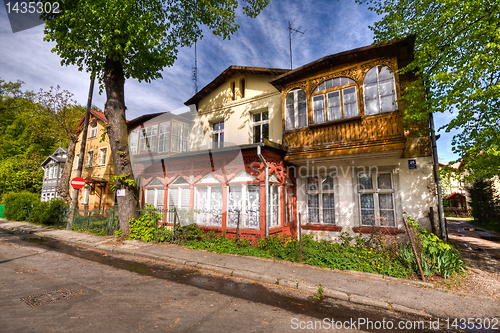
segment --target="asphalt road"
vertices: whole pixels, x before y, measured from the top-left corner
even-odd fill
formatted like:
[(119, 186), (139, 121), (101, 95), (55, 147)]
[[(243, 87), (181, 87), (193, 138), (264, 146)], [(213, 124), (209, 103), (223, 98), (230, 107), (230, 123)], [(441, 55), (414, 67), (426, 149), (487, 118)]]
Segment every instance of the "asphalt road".
[[(207, 273), (200, 270), (166, 264), (152, 260), (141, 260), (124, 256), (112, 256), (51, 240), (42, 240), (25, 235), (12, 234), (0, 229), (0, 332), (140, 332), (292, 332), (322, 328), (332, 332), (331, 324), (333, 318), (338, 331), (363, 332), (393, 332), (389, 328), (389, 320), (396, 329), (402, 322), (412, 332), (437, 332), (429, 328), (429, 321), (414, 317), (406, 317), (389, 311), (362, 306), (339, 300), (327, 299), (321, 301), (314, 299), (313, 295), (277, 286), (260, 284), (249, 281)], [(414, 327), (421, 322), (425, 325), (424, 329)]]

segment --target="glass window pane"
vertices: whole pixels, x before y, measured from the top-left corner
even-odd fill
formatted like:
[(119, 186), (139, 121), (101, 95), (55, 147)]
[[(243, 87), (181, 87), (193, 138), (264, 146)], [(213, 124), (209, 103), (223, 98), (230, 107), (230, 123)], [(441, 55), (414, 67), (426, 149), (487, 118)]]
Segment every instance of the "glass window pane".
[(320, 123), (325, 121), (324, 99), (324, 95), (318, 95), (313, 97), (313, 117), (314, 123)]
[(294, 94), (295, 93), (291, 92), (287, 94), (286, 100), (285, 129), (288, 130), (295, 128), (295, 121), (294, 100)]
[(392, 79), (391, 80), (381, 81), (379, 85), (380, 87), (380, 95), (383, 96), (394, 95), (395, 92), (394, 83)]
[(164, 204), (164, 195), (165, 193), (163, 188), (159, 188), (161, 189), (157, 189), (157, 195), (155, 207), (161, 209), (163, 208)]
[(375, 221), (374, 210), (361, 210), (362, 224), (363, 225), (375, 225)]
[(257, 114), (253, 114), (253, 121), (255, 122), (259, 122), (261, 119), (261, 114), (259, 113), (255, 113)]
[(395, 226), (394, 211), (395, 210), (380, 210), (380, 224), (381, 226), (385, 226), (394, 227)]
[(298, 96), (297, 101), (298, 99), (298, 108), (299, 128), (301, 128), (307, 126), (307, 104), (305, 92), (302, 90), (298, 90), (297, 92)]
[(393, 203), (392, 194), (379, 194), (379, 208), (382, 209), (393, 209)]
[(389, 67), (385, 66), (376, 66), (378, 67), (379, 75), (379, 81), (388, 80), (392, 80), (393, 76), (392, 70)]
[(360, 197), (361, 208), (364, 209), (373, 209), (374, 207), (374, 201), (373, 194), (369, 193), (371, 194), (361, 194)]
[(270, 124), (266, 123), (262, 125), (262, 138), (269, 139), (269, 125)]
[(394, 102), (395, 100), (394, 95), (388, 95), (390, 96), (385, 96), (381, 98), (381, 102), (382, 106), (381, 105), (382, 112), (388, 112), (393, 111), (396, 109), (396, 105)]
[(337, 87), (341, 85), (341, 80), (340, 78), (337, 78), (333, 79), (332, 83), (332, 87)]
[(333, 178), (329, 176), (322, 178), (322, 190), (325, 191), (333, 191)]
[(270, 119), (268, 117), (268, 111), (264, 111), (266, 112), (262, 112), (261, 115), (262, 118), (261, 119), (262, 121)]
[(344, 114), (345, 118), (353, 117), (358, 115), (357, 98), (356, 89), (355, 87), (351, 87), (349, 88), (343, 89), (344, 109)]
[(358, 176), (358, 181), (360, 191), (361, 190), (373, 189), (372, 176), (371, 174), (362, 174)]
[(261, 142), (261, 133), (260, 126), (254, 126), (253, 129), (253, 142), (256, 143)]
[(372, 83), (377, 83), (377, 66), (370, 69), (365, 76), (364, 81), (365, 84)]
[(311, 191), (317, 191), (318, 189), (318, 177), (308, 177), (308, 190)]
[(378, 175), (378, 188), (381, 189), (392, 189), (391, 174), (389, 173), (381, 173), (379, 174)]
[(246, 214), (245, 218), (246, 222), (246, 226), (250, 228), (260, 228), (260, 185), (248, 185), (246, 190)]
[(146, 198), (145, 203), (148, 204), (154, 205), (155, 190), (153, 189), (150, 189), (146, 190)]
[(329, 80), (325, 82), (325, 89), (329, 89), (333, 88), (333, 80)]
[(335, 218), (334, 207), (335, 209), (334, 202), (334, 195), (332, 194), (323, 194), (323, 223), (335, 223)]
[(342, 118), (341, 107), (340, 91), (335, 91), (327, 94), (328, 101), (328, 120), (335, 120), (340, 119)]
[(308, 197), (308, 221), (311, 223), (319, 223), (319, 195), (317, 194), (309, 194)]
[(221, 226), (222, 224), (222, 187), (211, 187), (210, 209), (209, 214), (209, 220), (211, 225)]

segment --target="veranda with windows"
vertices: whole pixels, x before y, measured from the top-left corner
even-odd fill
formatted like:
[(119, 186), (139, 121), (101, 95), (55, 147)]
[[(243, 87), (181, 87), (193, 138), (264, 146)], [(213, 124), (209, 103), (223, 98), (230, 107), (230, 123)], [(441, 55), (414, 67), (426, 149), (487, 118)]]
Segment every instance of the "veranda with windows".
[[(172, 225), (175, 219), (182, 224), (195, 223), (205, 231), (225, 232), (228, 238), (234, 238), (238, 228), (240, 237), (254, 241), (265, 236), (266, 209), (265, 204), (265, 182), (264, 167), (256, 153), (256, 146), (261, 145), (264, 157), (269, 165), (269, 234), (279, 233), (296, 234), (295, 193), (295, 179), (288, 172), (283, 158), (285, 152), (260, 143), (243, 146), (228, 147), (205, 151), (190, 152), (172, 155), (144, 168), (140, 176), (139, 182), (142, 188), (142, 205), (149, 204), (160, 210), (165, 211), (166, 215), (162, 222)], [(143, 166), (135, 165), (138, 170)]]

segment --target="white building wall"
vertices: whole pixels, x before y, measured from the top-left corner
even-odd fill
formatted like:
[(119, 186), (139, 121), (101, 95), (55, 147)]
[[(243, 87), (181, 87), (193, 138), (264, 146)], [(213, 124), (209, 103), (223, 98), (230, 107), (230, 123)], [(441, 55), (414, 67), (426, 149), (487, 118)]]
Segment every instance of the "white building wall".
[[(224, 142), (231, 143), (239, 145), (252, 143), (252, 114), (265, 111), (269, 111), (269, 140), (278, 143), (282, 143), (282, 124), (281, 93), (268, 83), (273, 77), (269, 76), (245, 75), (237, 75), (215, 90), (200, 102), (191, 134), (190, 147), (191, 150), (198, 150), (206, 148), (210, 148), (212, 129), (212, 123), (217, 122), (224, 121)], [(233, 80), (240, 81), (244, 76), (246, 81), (245, 98), (238, 98), (233, 101), (228, 98), (230, 84)]]
[[(321, 175), (324, 175), (325, 169), (317, 166), (326, 166), (327, 173), (338, 176), (334, 179), (335, 193), (335, 225), (343, 227), (341, 232), (347, 232), (352, 235), (359, 235), (352, 231), (352, 228), (361, 226), (359, 199), (359, 195), (356, 189), (357, 179), (357, 173), (367, 170), (382, 172), (392, 172), (394, 184), (394, 197), (396, 212), (396, 228), (405, 230), (403, 216), (412, 216), (421, 226), (431, 231), (431, 226), (429, 216), (429, 206), (434, 208), (434, 219), (437, 220), (437, 202), (435, 185), (432, 172), (432, 157), (413, 158), (417, 164), (417, 169), (409, 169), (407, 158), (373, 158), (348, 162), (344, 160), (340, 163), (319, 163), (310, 161), (308, 169), (305, 164), (297, 167), (297, 212), (301, 212), (302, 225), (308, 223), (307, 196), (306, 190), (307, 182), (307, 169), (310, 177), (313, 171), (317, 175), (319, 170)], [(334, 240), (339, 236), (340, 232), (303, 230), (303, 234), (307, 234), (322, 239)]]

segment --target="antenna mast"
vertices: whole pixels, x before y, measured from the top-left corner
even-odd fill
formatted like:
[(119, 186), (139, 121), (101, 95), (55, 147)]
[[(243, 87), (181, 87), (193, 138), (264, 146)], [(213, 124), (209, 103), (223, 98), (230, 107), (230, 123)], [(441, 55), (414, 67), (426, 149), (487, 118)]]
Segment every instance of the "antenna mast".
[(293, 21), (292, 22), (288, 21), (289, 38), (290, 56), (290, 69), (293, 69), (292, 64), (292, 39), (296, 37), (297, 34), (300, 34), (299, 38), (300, 37), (307, 31), (307, 29), (302, 32), (301, 30), (300, 32), (301, 26), (300, 26), (296, 29), (292, 27)]
[(195, 60), (193, 69), (192, 78), (194, 82), (194, 86), (195, 92), (194, 91), (195, 95), (198, 91), (198, 81), (197, 64), (197, 45), (195, 41)]

